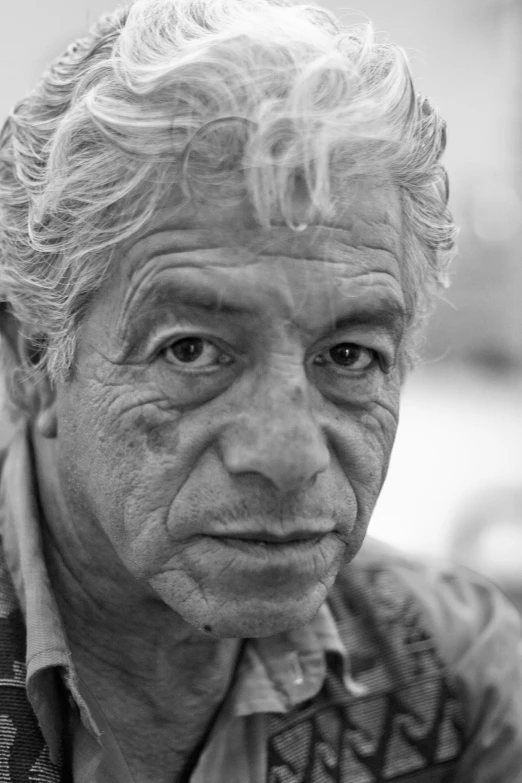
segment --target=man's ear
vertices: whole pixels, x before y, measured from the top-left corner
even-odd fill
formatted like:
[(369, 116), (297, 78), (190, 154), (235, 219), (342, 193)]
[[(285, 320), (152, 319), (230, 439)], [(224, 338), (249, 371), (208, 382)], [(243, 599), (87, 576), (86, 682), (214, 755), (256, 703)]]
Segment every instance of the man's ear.
[(25, 412), (43, 437), (52, 438), (57, 436), (57, 423), (55, 405), (55, 389), (40, 361), (46, 349), (46, 341), (43, 335), (35, 330), (25, 328), (15, 316), (8, 303), (0, 302), (0, 334), (3, 339), (3, 348), (7, 353), (5, 364), (8, 392), (15, 406)]

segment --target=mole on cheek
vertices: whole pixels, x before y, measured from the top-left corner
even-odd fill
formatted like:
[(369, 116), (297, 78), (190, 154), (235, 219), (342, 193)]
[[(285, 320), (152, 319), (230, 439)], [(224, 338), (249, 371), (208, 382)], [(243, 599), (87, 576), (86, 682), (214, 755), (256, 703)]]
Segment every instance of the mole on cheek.
[[(162, 451), (165, 447), (166, 441), (165, 434), (166, 427), (162, 427), (157, 425), (150, 425), (146, 430), (146, 438), (147, 446), (151, 452), (157, 452)], [(169, 443), (169, 448), (172, 449), (174, 445)]]
[(301, 387), (297, 387), (291, 392), (290, 396), (291, 402), (296, 405), (300, 404), (303, 398), (303, 391)]
[(155, 453), (162, 452), (166, 450), (172, 453), (176, 450), (178, 443), (177, 427), (172, 426), (172, 421), (167, 420), (158, 422), (159, 417), (154, 415), (148, 416), (141, 413), (135, 419), (135, 429), (142, 434), (145, 440), (146, 446), (149, 451)]

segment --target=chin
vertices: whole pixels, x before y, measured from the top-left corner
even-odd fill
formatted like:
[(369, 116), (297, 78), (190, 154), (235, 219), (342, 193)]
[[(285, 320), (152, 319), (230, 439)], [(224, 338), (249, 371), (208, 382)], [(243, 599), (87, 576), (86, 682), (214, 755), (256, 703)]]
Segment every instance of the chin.
[(180, 605), (168, 590), (162, 589), (162, 585), (156, 583), (152, 586), (162, 599), (166, 603), (186, 622), (199, 632), (218, 638), (255, 638), (271, 636), (275, 634), (295, 629), (307, 623), (314, 617), (325, 600), (335, 577), (316, 584), (313, 588), (297, 597), (269, 597), (253, 596), (245, 597), (214, 595), (209, 597), (192, 593), (189, 600)]
[(211, 624), (206, 624), (198, 629), (219, 638), (258, 638), (271, 636), (298, 628), (312, 620), (325, 600), (326, 593), (322, 590), (314, 599), (294, 605), (277, 606), (279, 607), (261, 605), (245, 607), (243, 611), (237, 611), (232, 614), (217, 613), (213, 615)]

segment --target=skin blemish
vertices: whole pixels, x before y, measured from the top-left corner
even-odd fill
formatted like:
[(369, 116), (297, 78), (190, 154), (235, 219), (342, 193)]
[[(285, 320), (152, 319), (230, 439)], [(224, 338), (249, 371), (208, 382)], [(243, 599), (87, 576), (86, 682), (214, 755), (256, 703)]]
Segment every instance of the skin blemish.
[(149, 450), (153, 452), (161, 452), (165, 447), (165, 427), (160, 425), (151, 425), (146, 430), (146, 439)]
[(296, 405), (300, 404), (303, 398), (303, 391), (301, 387), (297, 386), (292, 391), (290, 397), (291, 401)]

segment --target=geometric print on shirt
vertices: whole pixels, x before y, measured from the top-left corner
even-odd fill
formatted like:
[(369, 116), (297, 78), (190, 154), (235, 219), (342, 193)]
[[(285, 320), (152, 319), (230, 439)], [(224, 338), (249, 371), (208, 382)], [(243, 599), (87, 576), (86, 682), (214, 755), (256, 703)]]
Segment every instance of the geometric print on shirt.
[(360, 569), (347, 567), (339, 578), (330, 596), (329, 601), (346, 648), (355, 651), (350, 657), (351, 675), (360, 687), (355, 692), (344, 684), (343, 673), (329, 657), (327, 678), (319, 696), (285, 714), (266, 715), (268, 744), (267, 783), (441, 783), (452, 779), (464, 745), (460, 704), (429, 629), (425, 626), (422, 610), (415, 597), (396, 575), (379, 566)]

